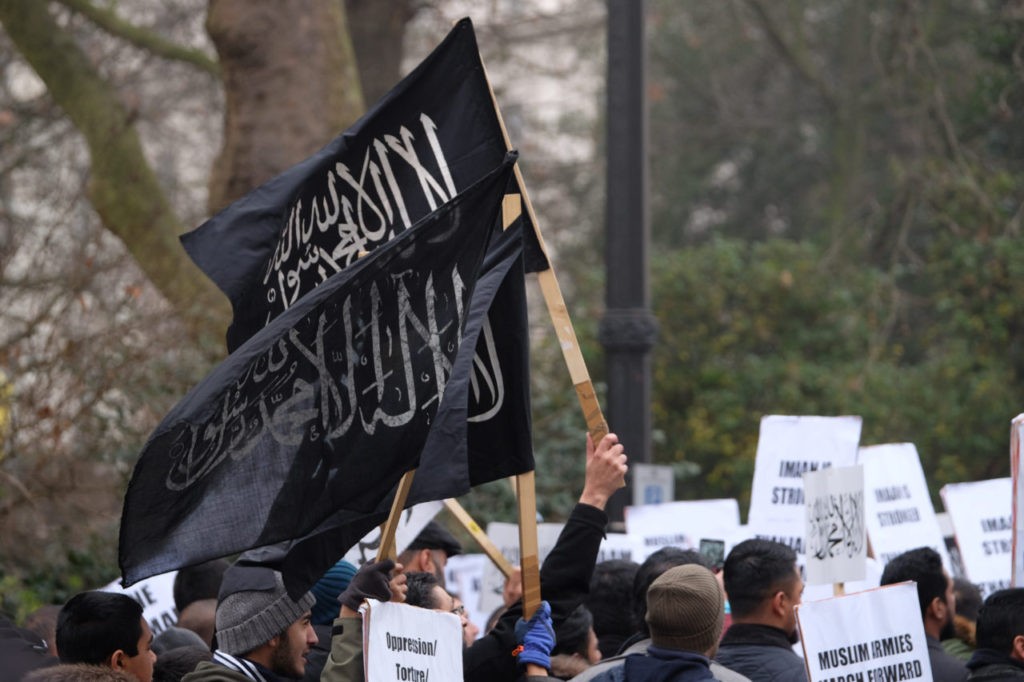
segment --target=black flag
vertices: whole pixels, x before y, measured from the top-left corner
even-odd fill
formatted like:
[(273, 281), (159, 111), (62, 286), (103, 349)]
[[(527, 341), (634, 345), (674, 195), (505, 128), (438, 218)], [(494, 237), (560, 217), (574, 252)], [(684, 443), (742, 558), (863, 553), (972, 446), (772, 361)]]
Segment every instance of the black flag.
[[(224, 291), (232, 303), (234, 318), (227, 337), (230, 352), (336, 272), (401, 232), (497, 166), (506, 153), (506, 145), (470, 20), (463, 18), (430, 55), (353, 126), (317, 153), (251, 192), (181, 239), (195, 263)], [(524, 233), (528, 271), (546, 269), (547, 263), (531, 226)]]
[[(271, 543), (299, 538), (298, 547), (312, 547), (328, 536), (353, 536), (349, 546), (377, 522), (403, 472), (419, 466), (410, 503), (462, 494), (472, 485), (533, 469), (527, 413), (510, 421), (489, 419), (481, 432), (468, 410), (473, 399), (473, 367), (494, 296), (509, 282), (522, 286), (520, 229), (498, 233), (494, 227), (515, 157), (510, 154), (501, 166), (416, 224), (312, 290), (236, 350), (168, 414), (144, 447), (126, 494), (118, 554), (125, 584), (169, 570)], [(518, 389), (529, 384), (523, 355), (497, 359), (506, 378), (508, 368), (519, 368)], [(524, 319), (513, 310), (507, 332), (526, 344)], [(348, 548), (336, 545), (334, 560)], [(489, 451), (490, 444), (512, 444)]]

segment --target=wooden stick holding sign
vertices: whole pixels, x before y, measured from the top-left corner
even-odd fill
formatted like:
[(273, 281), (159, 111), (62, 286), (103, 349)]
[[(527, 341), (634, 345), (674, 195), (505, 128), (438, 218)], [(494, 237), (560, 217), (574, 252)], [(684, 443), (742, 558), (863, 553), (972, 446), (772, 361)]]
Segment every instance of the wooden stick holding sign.
[(388, 519), (381, 527), (381, 533), (380, 544), (376, 560), (380, 562), (388, 559), (397, 560), (396, 539), (397, 527), (409, 493), (416, 469), (405, 472), (399, 481)]
[(452, 498), (444, 499), (444, 505), (477, 542), (485, 553), (506, 578), (510, 578), (514, 570), (513, 566), (460, 503)]
[(541, 598), (539, 572), (539, 552), (537, 530), (535, 486), (535, 475), (532, 471), (518, 476), (518, 521), (520, 540), (520, 550), (523, 591), (523, 618), (529, 620), (540, 606)]
[[(533, 225), (537, 241), (548, 262), (548, 268), (537, 273), (539, 285), (555, 330), (590, 434), (596, 445), (610, 431), (600, 406), (591, 380), (562, 294), (530, 199), (517, 161), (514, 167), (514, 173), (529, 218)], [(485, 75), (496, 115), (508, 150), (513, 149), (499, 106), (485, 69)], [(623, 478), (619, 487), (626, 486)]]

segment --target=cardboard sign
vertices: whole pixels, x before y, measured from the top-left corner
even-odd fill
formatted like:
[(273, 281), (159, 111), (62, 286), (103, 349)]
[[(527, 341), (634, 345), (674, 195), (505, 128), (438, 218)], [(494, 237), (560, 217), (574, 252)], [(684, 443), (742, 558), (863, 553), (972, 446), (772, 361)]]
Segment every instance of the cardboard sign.
[(1013, 419), (1011, 425), (1011, 472), (1013, 495), (1012, 520), (1012, 540), (1013, 546), (1011, 568), (1011, 582), (1014, 587), (1024, 586), (1024, 540), (1024, 524), (1021, 520), (1021, 515), (1024, 511), (1024, 478), (1021, 471), (1021, 444), (1024, 439), (1024, 413)]
[(124, 594), (134, 599), (143, 606), (143, 617), (149, 625), (155, 637), (169, 627), (174, 626), (177, 622), (178, 616), (173, 595), (173, 586), (177, 571), (172, 571), (139, 581), (127, 589), (120, 587), (120, 581), (116, 580), (101, 588), (102, 591), (119, 593)]
[[(515, 523), (492, 522), (487, 525), (486, 533), (508, 560), (515, 566), (520, 565), (519, 529)], [(478, 609), (483, 612), (489, 614), (502, 605), (502, 594), (506, 578), (492, 562), (487, 562), (484, 571), (483, 582)], [(541, 523), (537, 525), (538, 545), (538, 560), (541, 565), (554, 545), (564, 525), (556, 523)]]
[(462, 679), (462, 630), (460, 618), (453, 614), (397, 603), (368, 600), (362, 610), (364, 622), (364, 666), (366, 682), (423, 682)]
[[(403, 511), (396, 530), (395, 542), (397, 554), (401, 554), (423, 529), (437, 514), (443, 507), (443, 503), (439, 501), (431, 501), (418, 504)], [(381, 532), (379, 526), (369, 533), (346, 553), (343, 558), (358, 567), (376, 558), (380, 544)]]
[(945, 506), (951, 517), (967, 578), (978, 586), (984, 596), (1010, 585), (1012, 557), (1012, 502), (1013, 494), (1011, 477), (977, 482), (945, 485), (940, 492)]
[(884, 565), (894, 557), (910, 549), (927, 546), (939, 553), (948, 571), (953, 570), (940, 525), (932, 503), (916, 446), (911, 443), (894, 443), (861, 448), (857, 458), (864, 467), (866, 526), (874, 556)]
[(700, 550), (701, 539), (728, 542), (737, 534), (740, 523), (738, 503), (735, 499), (714, 499), (695, 501), (682, 501), (656, 505), (629, 506), (625, 510), (625, 521), (628, 534), (639, 538), (646, 553), (645, 558), (662, 547), (673, 546), (683, 549)]
[(810, 682), (887, 682), (891, 680), (931, 680), (932, 676), (915, 583), (906, 582), (853, 594), (801, 604), (796, 607), (797, 622)]
[(864, 519), (864, 478), (863, 467), (857, 465), (849, 467), (831, 467), (805, 473), (803, 477), (806, 505), (806, 581), (812, 584), (829, 584), (864, 579), (867, 553)]

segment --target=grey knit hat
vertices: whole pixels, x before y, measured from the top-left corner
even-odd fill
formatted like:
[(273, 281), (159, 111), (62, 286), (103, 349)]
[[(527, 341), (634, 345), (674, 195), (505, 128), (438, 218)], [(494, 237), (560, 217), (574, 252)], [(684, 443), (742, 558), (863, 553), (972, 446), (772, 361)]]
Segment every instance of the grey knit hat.
[(297, 602), (292, 600), (287, 593), (280, 572), (261, 566), (233, 565), (224, 573), (216, 613), (216, 638), (218, 648), (228, 654), (237, 655), (248, 653), (280, 634), (312, 608), (315, 598), (308, 591)]
[(695, 652), (711, 656), (715, 652), (722, 632), (724, 617), (724, 605), (722, 591), (714, 575), (708, 569), (694, 563), (670, 568), (653, 582), (647, 592), (647, 610), (646, 621), (650, 630), (652, 644), (659, 647)]

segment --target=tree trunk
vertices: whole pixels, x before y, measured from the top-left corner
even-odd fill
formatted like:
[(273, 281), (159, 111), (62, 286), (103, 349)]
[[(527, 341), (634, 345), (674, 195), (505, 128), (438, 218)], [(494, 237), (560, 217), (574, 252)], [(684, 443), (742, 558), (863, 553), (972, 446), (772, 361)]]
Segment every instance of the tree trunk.
[(211, 214), (316, 151), (361, 116), (364, 107), (343, 1), (333, 0), (209, 0), (206, 26), (219, 54), (226, 98), (224, 145), (211, 173), (209, 204)]
[(347, 10), (351, 37), (358, 63), (359, 74), (366, 103), (372, 105), (397, 83), (401, 76), (404, 40), (407, 25), (417, 11), (412, 0), (392, 0), (385, 2), (378, 0), (345, 0)]

